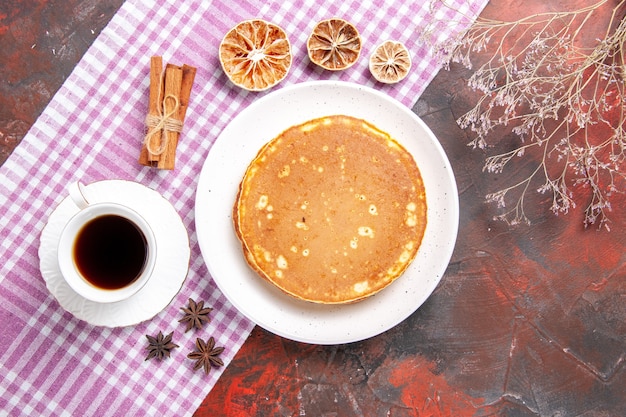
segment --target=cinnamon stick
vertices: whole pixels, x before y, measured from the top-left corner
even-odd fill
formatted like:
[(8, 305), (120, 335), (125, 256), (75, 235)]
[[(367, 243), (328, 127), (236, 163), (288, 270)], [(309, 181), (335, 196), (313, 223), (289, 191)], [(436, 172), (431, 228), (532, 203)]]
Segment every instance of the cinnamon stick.
[[(163, 74), (163, 65), (161, 56), (152, 56), (150, 64), (149, 104), (148, 109), (148, 115), (157, 118), (162, 108), (163, 92), (163, 84), (162, 80)], [(161, 129), (154, 129), (153, 131), (149, 131), (150, 135), (149, 140), (150, 149), (159, 149), (161, 145)], [(151, 165), (151, 162), (155, 156), (150, 154), (145, 142), (141, 149), (138, 162), (142, 165)]]
[[(167, 94), (167, 79), (168, 71), (176, 75), (180, 74), (180, 88), (178, 91), (178, 109), (176, 113), (173, 117), (181, 122), (184, 122), (196, 72), (196, 68), (185, 64), (181, 67), (168, 64), (166, 67), (166, 96)], [(167, 145), (158, 163), (158, 168), (162, 169), (173, 170), (175, 167), (175, 160), (177, 147), (180, 135), (179, 131), (168, 132), (167, 133)]]
[(163, 157), (168, 151), (172, 143), (177, 142), (178, 132), (172, 126), (174, 121), (181, 121), (178, 118), (178, 111), (180, 104), (180, 94), (182, 83), (182, 68), (168, 64), (165, 69), (164, 84), (163, 114), (164, 120), (164, 125), (162, 139), (163, 152), (156, 158), (151, 159), (157, 163), (152, 165), (162, 169), (173, 169), (165, 167)]
[(177, 146), (187, 110), (196, 72), (196, 68), (185, 64), (181, 67), (168, 63), (163, 71), (162, 57), (156, 56), (151, 58), (150, 73), (150, 92), (147, 122), (148, 132), (141, 149), (138, 162), (142, 165), (170, 170), (174, 169)]

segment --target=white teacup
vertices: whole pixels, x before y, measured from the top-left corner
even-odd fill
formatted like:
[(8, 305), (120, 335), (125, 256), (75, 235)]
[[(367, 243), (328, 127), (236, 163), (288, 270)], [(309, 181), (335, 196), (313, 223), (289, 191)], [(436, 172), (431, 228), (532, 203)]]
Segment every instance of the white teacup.
[(90, 204), (85, 195), (85, 187), (78, 181), (70, 186), (69, 193), (72, 201), (80, 210), (66, 224), (61, 234), (58, 249), (58, 260), (61, 273), (69, 286), (77, 293), (88, 300), (101, 303), (111, 303), (127, 299), (139, 291), (149, 281), (155, 266), (157, 249), (155, 236), (147, 221), (138, 213), (125, 205), (113, 202), (101, 202)]

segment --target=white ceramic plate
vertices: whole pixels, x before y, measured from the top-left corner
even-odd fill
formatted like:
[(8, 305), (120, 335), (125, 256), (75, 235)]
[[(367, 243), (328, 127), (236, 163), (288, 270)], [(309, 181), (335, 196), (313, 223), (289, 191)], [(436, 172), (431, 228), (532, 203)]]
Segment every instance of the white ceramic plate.
[[(213, 278), (223, 293), (241, 313), (265, 329), (292, 340), (320, 344), (340, 344), (366, 339), (389, 329), (402, 321), (422, 305), (438, 284), (447, 266), (455, 244), (458, 228), (458, 195), (451, 166), (439, 142), (421, 119), (400, 103), (382, 93), (370, 88), (345, 82), (322, 81), (299, 84), (283, 88), (259, 99), (235, 117), (217, 138), (205, 162), (199, 179), (195, 210), (197, 235), (204, 259)], [(288, 128), (311, 119), (334, 114), (343, 114), (365, 119), (398, 140), (414, 157), (423, 177), (428, 207), (426, 232), (416, 258), (402, 276), (377, 294), (357, 303), (342, 305), (319, 305), (298, 300), (284, 293), (262, 279), (247, 266), (232, 224), (232, 210), (240, 182), (248, 165), (263, 145)]]
[(117, 327), (133, 325), (152, 318), (166, 307), (180, 290), (188, 272), (190, 255), (189, 241), (186, 229), (180, 217), (171, 204), (155, 191), (135, 182), (120, 180), (106, 180), (92, 183), (86, 186), (85, 192), (90, 202), (112, 201), (127, 205), (142, 215), (150, 224), (154, 232), (159, 252), (152, 278), (144, 287), (128, 299), (119, 302), (102, 304), (85, 299), (72, 290), (66, 282), (60, 272), (57, 257), (57, 249), (61, 233), (65, 224), (78, 210), (69, 197), (65, 198), (52, 213), (42, 232), (39, 250), (40, 266), (43, 277), (49, 290), (63, 308), (78, 318), (94, 325), (109, 327)]

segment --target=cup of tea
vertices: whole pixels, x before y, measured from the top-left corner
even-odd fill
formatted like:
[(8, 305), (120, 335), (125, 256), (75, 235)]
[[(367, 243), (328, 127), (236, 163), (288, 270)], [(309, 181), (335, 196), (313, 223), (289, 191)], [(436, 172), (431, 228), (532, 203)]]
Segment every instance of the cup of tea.
[(80, 209), (62, 229), (58, 249), (58, 260), (60, 271), (68, 285), (77, 293), (86, 299), (100, 303), (111, 303), (127, 299), (139, 291), (149, 281), (155, 266), (157, 249), (155, 236), (147, 221), (138, 213), (125, 205), (114, 202), (102, 202), (90, 203), (85, 195), (85, 187), (78, 182), (71, 185), (69, 191), (70, 199)]

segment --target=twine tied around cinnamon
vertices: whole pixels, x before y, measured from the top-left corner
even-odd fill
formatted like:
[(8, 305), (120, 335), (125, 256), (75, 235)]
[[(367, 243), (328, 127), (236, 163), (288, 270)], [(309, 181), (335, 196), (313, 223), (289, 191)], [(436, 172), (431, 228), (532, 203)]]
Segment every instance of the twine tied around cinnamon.
[[(183, 126), (183, 122), (171, 116), (177, 115), (180, 105), (179, 99), (175, 95), (169, 94), (164, 97), (162, 106), (157, 106), (157, 115), (148, 114), (145, 121), (148, 131), (144, 139), (144, 144), (149, 153), (153, 155), (161, 155), (167, 148), (167, 140), (162, 140), (158, 149), (153, 149), (150, 139), (156, 133), (161, 131), (166, 132), (172, 132), (181, 133)], [(169, 99), (174, 100), (174, 107), (168, 112), (165, 111), (166, 107), (166, 101)]]
[(142, 144), (138, 159), (139, 164), (160, 169), (173, 170), (175, 166), (176, 153), (179, 137), (183, 129), (187, 109), (197, 68), (184, 64), (180, 66), (167, 63), (164, 69), (162, 57), (153, 55), (150, 60), (150, 75), (148, 113), (145, 119), (145, 137), (141, 139)]

